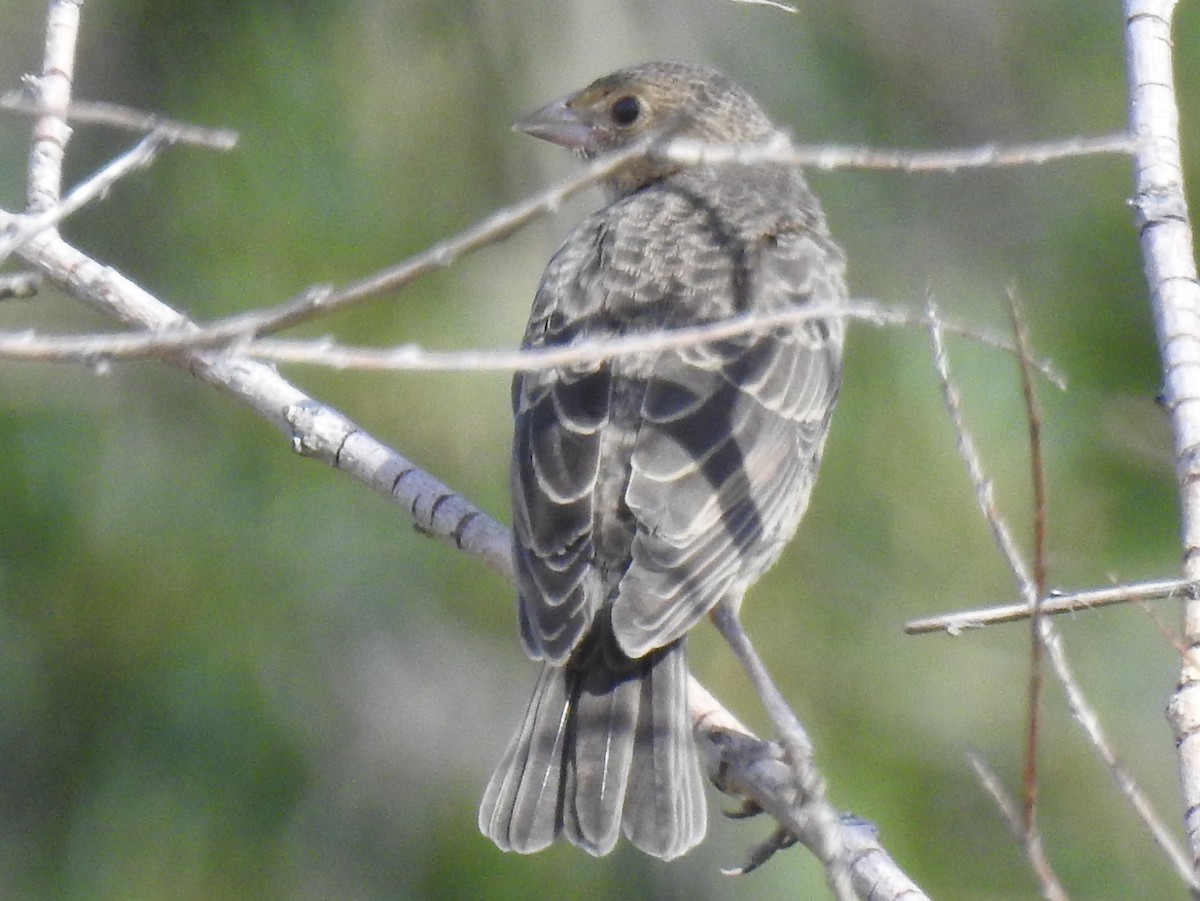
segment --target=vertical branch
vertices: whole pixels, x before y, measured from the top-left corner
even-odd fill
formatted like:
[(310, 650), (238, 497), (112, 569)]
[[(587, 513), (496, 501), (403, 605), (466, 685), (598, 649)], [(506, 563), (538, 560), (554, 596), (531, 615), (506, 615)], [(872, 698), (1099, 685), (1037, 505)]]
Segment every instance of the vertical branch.
[(1041, 636), (1042, 602), (1047, 594), (1046, 534), (1047, 528), (1047, 501), (1042, 448), (1042, 412), (1035, 388), (1028, 333), (1015, 291), (1009, 291), (1009, 302), (1024, 400), (1026, 406), (1030, 448), (1030, 462), (1033, 503), (1033, 577), (1037, 591), (1030, 622), (1030, 669), (1028, 691), (1028, 725), (1026, 739), (1023, 816), (1025, 834), (1036, 835), (1038, 750), (1042, 688), (1042, 641)]
[[(1171, 26), (1176, 0), (1124, 0), (1131, 131), (1139, 141), (1135, 154), (1135, 191), (1133, 204), (1164, 369), (1164, 400), (1172, 420), (1181, 504), (1184, 574), (1190, 580), (1200, 579), (1200, 286), (1192, 253), (1193, 239), (1184, 190), (1173, 68)], [(1176, 734), (1187, 831), (1194, 866), (1200, 858), (1200, 671), (1190, 653), (1183, 658), (1180, 684), (1170, 704), (1170, 717)], [(1184, 603), (1184, 643), (1190, 648), (1200, 647), (1200, 596), (1191, 588)]]
[(42, 73), (35, 83), (38, 103), (45, 111), (35, 120), (28, 172), (27, 211), (31, 213), (44, 212), (57, 204), (61, 189), (62, 167), (66, 146), (73, 131), (67, 123), (67, 115), (72, 89), (76, 43), (83, 0), (51, 0), (48, 15)]

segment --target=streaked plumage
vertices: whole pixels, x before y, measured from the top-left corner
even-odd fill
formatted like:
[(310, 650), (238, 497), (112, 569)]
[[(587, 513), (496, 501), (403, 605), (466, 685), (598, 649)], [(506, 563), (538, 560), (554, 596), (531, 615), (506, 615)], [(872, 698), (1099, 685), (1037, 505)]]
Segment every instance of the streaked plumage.
[[(528, 711), (486, 791), (480, 810), (480, 828), (503, 849), (531, 853), (562, 835), (595, 855), (610, 852), (621, 829), (638, 848), (661, 858), (677, 857), (705, 834), (705, 800), (687, 709), (686, 632), (717, 603), (738, 604), (747, 587), (775, 562), (807, 507), (840, 381), (844, 322), (832, 319), (680, 349), (522, 374), (514, 378), (513, 519), (521, 636), (530, 655), (545, 662)], [(645, 161), (609, 180), (610, 203), (576, 227), (549, 263), (538, 290), (522, 346), (538, 347), (677, 327), (845, 298), (843, 255), (829, 237), (819, 205), (796, 170), (775, 164), (683, 168)], [(775, 129), (747, 94), (711, 67), (668, 61), (623, 69), (531, 115), (517, 127), (592, 157), (623, 145), (654, 128), (711, 141), (750, 142), (768, 138)]]

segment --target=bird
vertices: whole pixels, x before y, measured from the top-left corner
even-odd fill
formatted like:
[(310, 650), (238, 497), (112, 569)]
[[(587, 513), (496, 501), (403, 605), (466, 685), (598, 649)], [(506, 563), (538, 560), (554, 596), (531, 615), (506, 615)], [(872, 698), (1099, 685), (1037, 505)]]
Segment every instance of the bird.
[[(736, 612), (747, 589), (777, 560), (807, 509), (841, 382), (845, 320), (826, 309), (847, 297), (844, 254), (832, 238), (820, 204), (795, 166), (772, 162), (684, 165), (660, 153), (645, 155), (605, 177), (605, 205), (574, 228), (548, 263), (537, 289), (522, 348), (555, 348), (820, 305), (825, 315), (708, 342), (518, 372), (513, 379), (512, 521), (520, 635), (526, 652), (543, 663), (525, 715), (485, 790), (479, 812), (479, 829), (502, 850), (531, 854), (564, 837), (596, 857), (610, 853), (622, 832), (635, 848), (668, 861), (699, 844), (706, 832), (706, 797), (688, 709), (687, 633), (713, 609)], [(513, 128), (595, 160), (644, 140), (684, 138), (720, 144), (758, 144), (781, 135), (751, 96), (728, 76), (705, 64), (670, 59), (621, 68), (519, 120)]]

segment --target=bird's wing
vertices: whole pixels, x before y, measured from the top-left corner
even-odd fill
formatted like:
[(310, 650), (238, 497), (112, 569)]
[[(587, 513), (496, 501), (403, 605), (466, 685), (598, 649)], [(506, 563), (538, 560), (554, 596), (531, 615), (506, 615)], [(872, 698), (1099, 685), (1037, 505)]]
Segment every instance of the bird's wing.
[[(511, 479), (515, 560), (518, 580), (520, 628), (526, 648), (533, 656), (561, 664), (588, 630), (605, 594), (594, 564), (595, 491), (599, 472), (602, 432), (609, 420), (611, 371), (608, 365), (585, 364), (517, 374), (513, 382), (514, 433)], [(522, 347), (529, 348), (568, 343), (588, 335), (589, 323), (598, 305), (596, 231), (581, 225), (550, 262), (538, 290)]]
[[(630, 564), (612, 608), (613, 629), (623, 651), (634, 658), (677, 639), (723, 597), (738, 601), (747, 586), (775, 561), (807, 506), (839, 385), (843, 325), (840, 320), (812, 320), (793, 327), (662, 353), (656, 361), (642, 404), (642, 423), (632, 455), (626, 501), (637, 522)], [(840, 259), (831, 259), (824, 243), (801, 231), (774, 236), (740, 252), (737, 264), (747, 266), (747, 308), (763, 312), (813, 301), (837, 300), (843, 296)]]
[[(616, 589), (611, 611), (613, 631), (625, 655), (638, 657), (677, 638), (721, 598), (739, 592), (774, 560), (804, 510), (839, 381), (842, 322), (813, 322), (793, 328), (645, 356), (524, 373), (514, 379), (513, 524), (522, 636), (531, 654), (561, 664), (576, 647)], [(533, 347), (683, 326), (749, 311), (843, 297), (840, 257), (831, 261), (828, 246), (801, 229), (741, 244), (730, 237), (736, 228), (698, 194), (663, 190), (633, 194), (580, 224), (549, 264), (538, 292), (523, 346)]]

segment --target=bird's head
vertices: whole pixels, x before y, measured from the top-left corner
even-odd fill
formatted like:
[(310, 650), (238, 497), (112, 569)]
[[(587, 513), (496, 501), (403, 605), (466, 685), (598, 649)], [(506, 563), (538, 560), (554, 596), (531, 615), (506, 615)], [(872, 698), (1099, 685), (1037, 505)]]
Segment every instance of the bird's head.
[[(627, 146), (649, 134), (686, 137), (717, 143), (748, 143), (768, 139), (775, 129), (750, 95), (724, 74), (708, 66), (684, 61), (648, 62), (618, 70), (565, 97), (559, 98), (516, 122), (515, 129), (562, 146), (590, 159)], [(646, 160), (624, 171), (612, 184), (620, 193), (627, 193), (676, 170), (676, 164)]]

